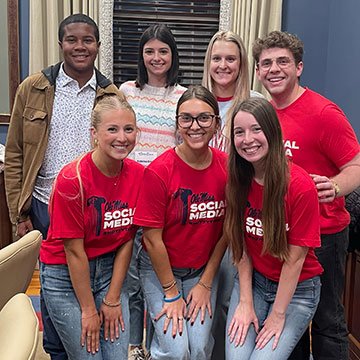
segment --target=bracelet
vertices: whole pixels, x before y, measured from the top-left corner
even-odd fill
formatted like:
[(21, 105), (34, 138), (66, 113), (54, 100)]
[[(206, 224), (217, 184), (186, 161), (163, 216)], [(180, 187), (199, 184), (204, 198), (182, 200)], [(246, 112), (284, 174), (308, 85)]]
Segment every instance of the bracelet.
[(202, 286), (208, 290), (211, 291), (212, 290), (212, 286), (207, 285), (200, 280), (199, 279), (198, 284)]
[(174, 280), (172, 284), (170, 286), (166, 287), (163, 286), (163, 291), (166, 292), (168, 291), (177, 285), (176, 280)]
[(178, 294), (176, 297), (170, 299), (166, 299), (165, 296), (164, 294), (163, 301), (169, 303), (173, 302), (177, 300), (181, 297), (180, 290)]
[(115, 303), (111, 303), (107, 301), (106, 302), (105, 296), (102, 301), (106, 306), (112, 307), (116, 307), (121, 305), (121, 298), (119, 301)]
[(174, 279), (173, 280), (163, 285), (162, 284), (163, 289), (167, 288), (173, 284), (173, 283), (177, 281)]

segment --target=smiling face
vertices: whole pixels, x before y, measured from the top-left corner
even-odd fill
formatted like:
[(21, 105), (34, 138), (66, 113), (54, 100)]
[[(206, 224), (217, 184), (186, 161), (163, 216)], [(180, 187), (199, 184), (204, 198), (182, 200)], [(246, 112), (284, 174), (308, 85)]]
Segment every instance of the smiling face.
[(133, 113), (126, 109), (113, 109), (104, 112), (101, 116), (100, 122), (96, 129), (92, 126), (91, 130), (92, 136), (96, 140), (97, 146), (96, 150), (98, 158), (102, 161), (107, 164), (125, 159), (135, 146), (137, 129), (135, 117)]
[[(240, 68), (240, 52), (237, 44), (231, 41), (217, 40), (214, 44), (211, 52), (210, 69), (210, 75), (213, 81), (214, 91), (217, 96), (233, 96)], [(224, 89), (228, 94), (223, 94)]]
[(165, 87), (166, 83), (166, 77), (167, 73), (171, 66), (172, 60), (172, 53), (170, 47), (165, 43), (161, 41), (156, 39), (152, 39), (145, 44), (143, 50), (143, 56), (144, 64), (146, 68), (148, 76), (148, 84), (150, 85), (157, 86), (161, 82)]
[(234, 143), (237, 153), (244, 159), (249, 162), (254, 166), (255, 172), (263, 172), (265, 168), (264, 166), (264, 162), (269, 149), (268, 142), (259, 124), (253, 115), (244, 111), (239, 111), (234, 118), (234, 130), (233, 134), (234, 138)]
[(59, 44), (62, 50), (64, 61), (64, 72), (77, 81), (80, 76), (82, 78), (87, 76), (90, 78), (92, 75), (94, 67), (94, 63), (99, 50), (100, 43), (95, 41), (94, 28), (90, 25), (86, 23), (77, 22), (69, 24), (64, 27), (64, 33), (62, 41)]
[[(215, 133), (219, 125), (218, 120), (214, 118), (210, 127), (204, 128), (199, 127), (198, 123), (194, 120), (190, 128), (184, 129), (178, 126), (178, 130), (183, 140), (182, 146), (188, 151), (194, 151), (207, 149), (209, 142)], [(178, 115), (189, 115), (193, 117), (197, 117), (200, 115), (214, 115), (214, 110), (210, 105), (203, 101), (199, 99), (195, 98), (191, 98), (181, 104), (178, 110)]]
[[(300, 86), (298, 81), (303, 69), (303, 63), (299, 62), (296, 66), (294, 58), (290, 50), (285, 48), (269, 48), (261, 52), (259, 59), (259, 63), (256, 70), (257, 75), (259, 79), (275, 101), (279, 98), (287, 98), (291, 101)], [(272, 65), (263, 67), (262, 64), (270, 64)]]

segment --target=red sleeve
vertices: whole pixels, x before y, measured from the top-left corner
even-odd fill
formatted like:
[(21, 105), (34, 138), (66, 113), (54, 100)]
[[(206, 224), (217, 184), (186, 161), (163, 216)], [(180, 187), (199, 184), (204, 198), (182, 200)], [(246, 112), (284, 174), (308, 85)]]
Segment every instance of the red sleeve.
[[(289, 189), (286, 201), (287, 214), (288, 214), (287, 222), (289, 227), (288, 236), (288, 243), (294, 245), (312, 247), (321, 247), (320, 232), (320, 224), (319, 205), (318, 198), (315, 186), (311, 184), (311, 188), (298, 179), (295, 189)], [(302, 191), (301, 187), (306, 187)]]
[(321, 146), (324, 152), (338, 168), (342, 167), (356, 156), (360, 150), (359, 144), (355, 134), (348, 120), (345, 115), (341, 110), (341, 109), (334, 104), (329, 104), (324, 109), (321, 114), (322, 119), (321, 124), (326, 124), (322, 130), (320, 141)]
[(51, 197), (49, 206), (50, 214), (50, 221), (52, 232), (52, 239), (71, 238), (84, 238), (84, 224), (82, 204), (79, 182), (77, 176), (66, 176), (65, 171), (61, 171), (58, 176), (54, 185), (52, 197)]
[(148, 168), (145, 168), (144, 175), (141, 187), (134, 217), (134, 224), (141, 226), (160, 228), (164, 227), (167, 203), (167, 189), (162, 179), (152, 170)]

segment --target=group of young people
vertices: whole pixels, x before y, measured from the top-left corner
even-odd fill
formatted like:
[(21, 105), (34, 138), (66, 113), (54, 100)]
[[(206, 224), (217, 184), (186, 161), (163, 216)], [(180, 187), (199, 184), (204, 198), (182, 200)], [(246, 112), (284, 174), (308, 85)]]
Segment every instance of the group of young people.
[[(148, 27), (140, 38), (137, 79), (123, 84), (111, 94), (99, 89), (99, 77), (93, 64), (100, 44), (96, 24), (84, 15), (77, 14), (65, 19), (59, 28), (59, 42), (65, 58), (55, 74), (53, 69), (43, 72), (49, 83), (35, 86), (27, 79), (20, 86), (15, 104), (19, 118), (12, 114), (6, 151), (7, 194), (10, 210), (17, 216), (19, 234), (35, 226), (37, 218), (44, 218), (31, 199), (35, 181), (46, 172), (50, 156), (45, 156), (54, 135), (54, 119), (61, 117), (61, 87), (76, 81), (78, 95), (85, 86), (90, 92), (87, 102), (92, 107), (90, 131), (93, 148), (62, 167), (53, 183), (49, 199), (50, 227), (40, 251), (40, 277), (42, 290), (44, 329), (53, 335), (44, 338), (44, 346), (53, 359), (129, 359), (139, 359), (195, 360), (200, 359), (307, 359), (310, 345), (304, 340), (296, 347), (312, 320), (314, 359), (347, 359), (347, 332), (341, 301), (348, 217), (342, 197), (358, 186), (360, 181), (360, 148), (355, 135), (343, 113), (335, 104), (299, 84), (302, 67), (303, 45), (295, 35), (276, 31), (257, 41), (253, 46), (257, 75), (272, 97), (272, 104), (260, 94), (250, 91), (247, 55), (241, 39), (230, 31), (220, 31), (211, 38), (205, 57), (203, 84), (186, 88), (178, 84), (179, 58), (175, 40), (169, 28), (158, 24)], [(47, 150), (41, 149), (43, 161), (29, 178), (29, 160), (20, 164), (20, 142), (39, 156), (38, 143), (26, 133), (32, 125), (46, 134)], [(53, 91), (53, 115), (43, 111), (47, 101), (27, 103), (24, 94), (26, 87), (33, 86), (36, 92)], [(32, 190), (7, 185), (16, 172)], [(144, 306), (147, 310), (147, 355), (143, 350)], [(16, 138), (16, 130), (23, 134), (25, 140)], [(78, 108), (84, 105), (84, 99), (79, 96)]]

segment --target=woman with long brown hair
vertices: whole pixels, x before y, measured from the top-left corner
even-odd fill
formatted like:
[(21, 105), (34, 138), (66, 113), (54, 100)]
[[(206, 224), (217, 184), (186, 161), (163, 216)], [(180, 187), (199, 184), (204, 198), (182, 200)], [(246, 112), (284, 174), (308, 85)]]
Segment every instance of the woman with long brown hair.
[(230, 245), (234, 261), (238, 268), (238, 279), (235, 283), (230, 303), (227, 325), (226, 359), (287, 359), (314, 315), (320, 296), (320, 276), (322, 269), (312, 248), (320, 246), (319, 208), (316, 188), (310, 176), (301, 168), (287, 161), (283, 145), (281, 128), (275, 111), (271, 104), (264, 99), (250, 99), (236, 105), (231, 121), (231, 142), (229, 156), (229, 175), (227, 187), (227, 211), (224, 226), (224, 235)]

